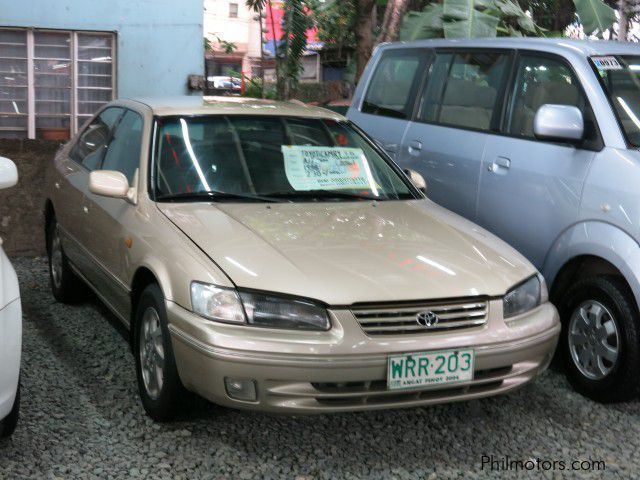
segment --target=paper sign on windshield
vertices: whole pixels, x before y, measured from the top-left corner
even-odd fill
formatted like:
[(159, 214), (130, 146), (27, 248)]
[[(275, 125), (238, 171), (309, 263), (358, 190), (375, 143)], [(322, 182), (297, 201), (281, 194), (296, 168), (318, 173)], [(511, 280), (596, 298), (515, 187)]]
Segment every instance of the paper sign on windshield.
[(592, 57), (592, 60), (597, 69), (602, 70), (619, 70), (623, 69), (623, 68), (618, 61), (614, 56), (601, 56), (597, 57)]
[(368, 179), (370, 175), (363, 151), (359, 148), (283, 145), (281, 149), (284, 157), (286, 176), (293, 189), (301, 191), (321, 189), (352, 188), (370, 188), (370, 183)]

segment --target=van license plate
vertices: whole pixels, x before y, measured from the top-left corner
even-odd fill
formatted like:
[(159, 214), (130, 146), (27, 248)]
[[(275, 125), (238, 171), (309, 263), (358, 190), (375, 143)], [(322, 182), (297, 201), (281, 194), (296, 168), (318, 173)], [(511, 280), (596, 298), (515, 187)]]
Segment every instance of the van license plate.
[(474, 364), (474, 351), (470, 349), (444, 351), (412, 353), (392, 356), (388, 358), (387, 388), (391, 390), (400, 389), (408, 389), (449, 384), (473, 380)]

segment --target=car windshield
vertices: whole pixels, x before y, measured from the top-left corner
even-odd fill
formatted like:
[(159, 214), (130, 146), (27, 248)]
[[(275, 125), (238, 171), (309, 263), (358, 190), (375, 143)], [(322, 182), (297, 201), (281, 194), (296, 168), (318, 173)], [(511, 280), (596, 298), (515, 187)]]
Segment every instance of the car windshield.
[(408, 183), (372, 146), (359, 132), (347, 123), (326, 119), (255, 115), (211, 115), (184, 117), (163, 117), (158, 119), (155, 182), (156, 199), (163, 200), (264, 201), (353, 201), (365, 199), (386, 200), (410, 199), (416, 197)]
[(614, 56), (607, 56), (591, 57), (592, 62), (599, 74), (606, 93), (609, 97), (628, 141), (633, 147), (640, 147), (640, 56), (629, 56), (618, 55)]

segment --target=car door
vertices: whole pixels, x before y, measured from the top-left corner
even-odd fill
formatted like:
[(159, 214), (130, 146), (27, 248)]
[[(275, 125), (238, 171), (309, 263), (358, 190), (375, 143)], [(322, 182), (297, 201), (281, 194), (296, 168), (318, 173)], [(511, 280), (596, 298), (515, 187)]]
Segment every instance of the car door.
[(398, 162), (403, 168), (410, 168), (422, 174), (427, 181), (427, 194), (429, 198), (451, 210), (470, 219), (475, 220), (477, 195), (483, 151), (490, 133), (497, 129), (503, 88), (506, 81), (512, 54), (507, 51), (475, 50), (471, 49), (458, 51), (446, 50), (436, 51), (423, 86), (414, 120), (410, 123), (405, 134)]
[[(105, 301), (124, 318), (128, 318), (127, 314), (129, 307), (129, 291), (126, 284), (128, 252), (132, 245), (136, 219), (136, 206), (125, 199), (103, 197), (87, 191), (84, 210), (86, 230), (84, 238), (94, 262), (94, 267), (90, 279)], [(112, 170), (122, 172), (133, 187), (140, 164), (144, 121), (142, 115), (132, 110), (127, 109), (115, 129), (107, 148), (100, 169), (105, 170)]]
[(375, 63), (373, 70), (368, 80), (365, 79), (366, 89), (361, 97), (354, 98), (353, 105), (348, 113), (348, 117), (372, 137), (391, 157), (395, 159), (415, 103), (415, 97), (418, 86), (423, 75), (429, 52), (425, 49), (384, 49)]
[[(480, 182), (477, 222), (507, 241), (523, 253), (536, 267), (541, 268), (548, 250), (559, 234), (577, 219), (583, 184), (596, 151), (603, 147), (592, 110), (581, 86), (569, 63), (560, 57), (536, 53), (521, 53), (518, 57), (509, 101), (506, 110), (503, 135), (492, 136), (486, 145)], [(543, 104), (562, 104), (576, 106), (582, 111), (585, 124), (584, 138), (579, 144), (557, 143), (536, 139), (533, 130), (535, 113)]]
[(60, 228), (61, 240), (66, 255), (84, 276), (91, 266), (82, 239), (84, 214), (83, 213), (85, 195), (88, 189), (89, 172), (97, 168), (100, 164), (113, 128), (122, 113), (122, 109), (118, 107), (108, 107), (97, 115), (84, 129), (79, 135), (67, 154), (57, 159), (56, 178), (54, 182), (55, 191), (56, 219)]

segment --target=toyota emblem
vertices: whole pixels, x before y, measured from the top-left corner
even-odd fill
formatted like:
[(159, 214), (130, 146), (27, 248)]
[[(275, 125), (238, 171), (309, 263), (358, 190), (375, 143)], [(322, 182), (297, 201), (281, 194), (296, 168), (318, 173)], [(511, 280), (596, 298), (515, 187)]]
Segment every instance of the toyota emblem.
[(429, 328), (433, 327), (437, 325), (439, 321), (438, 315), (431, 311), (421, 311), (416, 316), (416, 320), (418, 324), (424, 327)]

